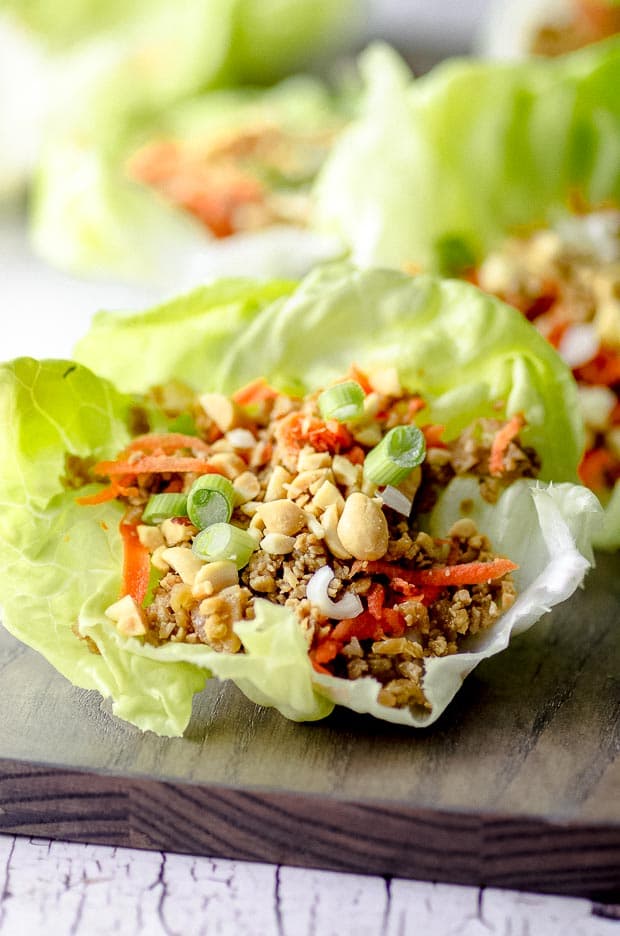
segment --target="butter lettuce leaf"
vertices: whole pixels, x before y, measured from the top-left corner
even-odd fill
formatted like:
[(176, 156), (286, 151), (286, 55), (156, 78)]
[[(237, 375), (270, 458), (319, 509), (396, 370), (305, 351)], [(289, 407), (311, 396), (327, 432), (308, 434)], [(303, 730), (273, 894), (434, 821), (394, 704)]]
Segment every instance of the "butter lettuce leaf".
[(75, 350), (76, 358), (128, 391), (142, 392), (152, 385), (181, 376), (197, 389), (230, 392), (260, 375), (284, 389), (304, 391), (322, 386), (357, 362), (361, 367), (395, 365), (406, 385), (420, 392), (429, 402), (430, 418), (445, 425), (448, 438), (456, 435), (476, 417), (497, 415), (498, 401), (508, 415), (522, 411), (529, 423), (523, 437), (542, 457), (542, 480), (573, 481), (584, 444), (575, 386), (571, 373), (553, 349), (517, 311), (461, 281), (443, 281), (430, 276), (410, 277), (392, 270), (357, 270), (347, 264), (333, 264), (312, 272), (293, 292), (289, 284), (275, 303), (242, 307), (231, 305), (224, 315), (223, 303), (209, 305), (209, 296), (217, 296), (220, 286), (193, 292), (144, 315), (124, 316), (101, 312)]
[[(414, 83), (402, 62), (385, 46), (372, 47), (361, 60), (367, 86), (362, 116), (341, 136), (325, 165), (316, 186), (317, 223), (344, 239), (354, 260), (363, 266), (377, 264), (450, 273), (449, 255), (455, 251), (471, 263), (479, 262), (511, 233), (561, 222), (574, 203), (595, 206), (620, 203), (620, 38), (616, 37), (559, 59), (517, 62), (459, 61), (444, 64)], [(617, 485), (606, 509), (605, 526), (596, 542), (603, 549), (620, 549), (620, 490)]]
[(0, 368), (0, 560), (3, 570), (2, 623), (14, 636), (38, 651), (74, 684), (113, 699), (113, 712), (146, 729), (169, 735), (181, 734), (190, 717), (193, 694), (201, 689), (209, 673), (182, 662), (168, 667), (163, 680), (161, 665), (140, 656), (126, 655), (113, 628), (102, 623), (89, 644), (74, 633), (84, 609), (95, 609), (103, 623), (103, 610), (119, 596), (122, 550), (118, 528), (123, 509), (114, 502), (86, 509), (75, 502), (77, 491), (64, 488), (65, 454), (94, 459), (113, 456), (128, 442), (127, 418), (131, 401), (83, 367), (67, 361), (38, 362), (31, 359), (19, 359)]
[(443, 246), (448, 239), (458, 239), (476, 260), (482, 257), (516, 227), (548, 224), (569, 207), (569, 198), (580, 197), (586, 205), (620, 200), (620, 98), (616, 90), (620, 82), (620, 39), (613, 39), (558, 59), (507, 63), (454, 59), (414, 82), (397, 55), (384, 46), (372, 46), (363, 56), (359, 67), (367, 82), (363, 113), (337, 141), (316, 185), (317, 220), (344, 239), (355, 262), (364, 265), (418, 265), (426, 270), (440, 270)]
[[(334, 236), (299, 225), (281, 223), (223, 238), (216, 238), (204, 224), (154, 190), (129, 178), (126, 161), (147, 142), (164, 139), (182, 140), (191, 145), (207, 142), (226, 133), (274, 125), (291, 134), (331, 133), (341, 126), (348, 113), (348, 95), (335, 96), (317, 79), (299, 75), (271, 88), (218, 89), (177, 102), (174, 90), (151, 89), (145, 101), (139, 71), (144, 68), (143, 54), (124, 59), (114, 69), (102, 51), (103, 64), (94, 67), (90, 57), (80, 57), (66, 75), (67, 90), (60, 97), (73, 97), (76, 84), (84, 89), (77, 103), (65, 109), (46, 137), (37, 174), (31, 221), (33, 246), (47, 261), (63, 269), (89, 275), (111, 275), (176, 291), (242, 270), (246, 276), (300, 276), (321, 261), (342, 255), (342, 243)], [(109, 70), (114, 77), (101, 79)]]

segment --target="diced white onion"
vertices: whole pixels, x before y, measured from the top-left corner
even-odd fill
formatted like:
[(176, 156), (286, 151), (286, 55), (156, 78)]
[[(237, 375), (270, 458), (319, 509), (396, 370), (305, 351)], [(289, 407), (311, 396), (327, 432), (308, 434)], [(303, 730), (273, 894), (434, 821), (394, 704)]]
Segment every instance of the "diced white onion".
[(568, 366), (572, 368), (578, 367), (590, 361), (598, 352), (600, 341), (599, 337), (593, 325), (588, 323), (571, 325), (563, 334), (558, 349), (560, 354)]
[(387, 485), (379, 494), (384, 504), (399, 513), (407, 517), (410, 515), (412, 507), (412, 501), (404, 494), (395, 487), (391, 485)]
[(323, 614), (329, 617), (341, 620), (355, 617), (362, 612), (363, 607), (360, 597), (352, 592), (347, 592), (339, 601), (335, 602), (328, 596), (328, 587), (334, 576), (334, 572), (330, 566), (325, 565), (318, 569), (308, 582), (306, 592), (308, 600)]
[(256, 440), (253, 434), (249, 430), (241, 428), (230, 429), (226, 436), (227, 441), (236, 449), (244, 450), (253, 448), (256, 444)]

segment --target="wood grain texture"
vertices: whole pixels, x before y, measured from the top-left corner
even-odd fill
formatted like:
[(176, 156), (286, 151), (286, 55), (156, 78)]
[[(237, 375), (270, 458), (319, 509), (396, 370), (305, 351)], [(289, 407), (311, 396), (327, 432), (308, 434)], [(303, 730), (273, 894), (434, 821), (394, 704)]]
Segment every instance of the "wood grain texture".
[(73, 689), (39, 658), (5, 635), (0, 641), (0, 829), (9, 832), (380, 874), (615, 898), (620, 891), (620, 771), (618, 726), (620, 668), (618, 632), (620, 582), (618, 557), (601, 557), (586, 590), (511, 645), (510, 650), (479, 667), (435, 727), (416, 733), (341, 711), (317, 725), (293, 725), (274, 712), (251, 705), (233, 688), (212, 684), (198, 700), (185, 738), (168, 740), (144, 735), (108, 716), (94, 695)]
[(618, 925), (610, 915), (615, 908), (596, 906), (585, 900), (401, 880), (171, 854), (0, 836), (0, 930), (4, 936), (49, 932), (51, 919), (54, 934), (97, 936), (209, 936), (220, 933), (238, 936), (460, 936), (485, 936), (532, 933), (556, 936), (618, 936)]

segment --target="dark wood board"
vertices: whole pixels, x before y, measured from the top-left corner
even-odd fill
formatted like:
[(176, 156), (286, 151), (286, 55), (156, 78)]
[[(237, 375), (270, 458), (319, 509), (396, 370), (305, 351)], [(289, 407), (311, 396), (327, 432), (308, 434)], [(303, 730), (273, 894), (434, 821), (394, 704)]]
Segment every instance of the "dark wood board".
[(501, 886), (620, 900), (620, 558), (602, 555), (587, 588), (514, 641), (508, 651), (481, 665), (467, 680), (457, 698), (433, 727), (417, 732), (339, 710), (322, 723), (295, 725), (272, 711), (252, 705), (233, 687), (214, 683), (196, 700), (193, 717), (184, 739), (162, 739), (115, 720), (100, 705), (99, 696), (72, 688), (41, 658), (0, 630), (0, 831), (21, 834), (472, 884)]

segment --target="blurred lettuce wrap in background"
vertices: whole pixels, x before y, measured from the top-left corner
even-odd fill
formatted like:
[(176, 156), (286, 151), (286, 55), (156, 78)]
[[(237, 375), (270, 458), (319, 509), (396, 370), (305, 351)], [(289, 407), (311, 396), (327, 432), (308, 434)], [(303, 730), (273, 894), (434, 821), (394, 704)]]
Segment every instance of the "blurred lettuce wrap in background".
[[(413, 84), (405, 65), (383, 46), (370, 49), (361, 63), (367, 83), (362, 116), (347, 129), (334, 148), (316, 184), (319, 222), (348, 243), (353, 259), (363, 266), (377, 264), (467, 276), (521, 308), (560, 349), (581, 382), (587, 383), (584, 416), (596, 408), (596, 418), (588, 428), (587, 462), (597, 461), (597, 473), (605, 477), (591, 485), (607, 505), (607, 520), (597, 542), (603, 549), (620, 547), (620, 496), (616, 482), (620, 464), (615, 425), (620, 379), (620, 306), (614, 291), (620, 254), (617, 222), (620, 190), (620, 39), (612, 39), (563, 58), (515, 63), (448, 62)], [(520, 269), (514, 246), (503, 248), (508, 237), (531, 235), (541, 229), (536, 256), (537, 271)], [(505, 270), (508, 253), (514, 275), (496, 289), (497, 278), (478, 274), (494, 250)], [(591, 362), (582, 345), (578, 354), (562, 345), (561, 329), (579, 339), (585, 323)], [(595, 473), (585, 461), (583, 477), (589, 483)], [(529, 304), (521, 294), (526, 286), (531, 294)], [(587, 379), (579, 367), (592, 364)], [(543, 247), (549, 264), (543, 269)]]
[(114, 275), (178, 288), (242, 270), (245, 275), (301, 275), (319, 261), (336, 256), (342, 249), (337, 239), (311, 230), (309, 194), (315, 175), (349, 115), (347, 96), (338, 97), (316, 78), (296, 76), (268, 89), (222, 89), (192, 98), (147, 118), (104, 117), (106, 107), (86, 123), (81, 117), (48, 139), (39, 173), (33, 215), (33, 238), (38, 251), (53, 264), (81, 273)]
[[(275, 82), (319, 57), (348, 45), (360, 27), (359, 7), (350, 0), (263, 0), (191, 0), (180, 5), (167, 0), (125, 3), (114, 0), (64, 0), (55, 4), (46, 0), (4, 0), (0, 8), (0, 139), (5, 141), (0, 162), (0, 198), (22, 187), (38, 161), (44, 128), (53, 138), (73, 133), (73, 142), (97, 139), (105, 151), (112, 138), (126, 137), (130, 126), (186, 97), (209, 88)], [(62, 200), (67, 184), (57, 169), (56, 159), (67, 159), (67, 172), (77, 172), (93, 186), (93, 159), (78, 161), (68, 139), (65, 153), (54, 150), (50, 182), (59, 187), (58, 199)], [(85, 230), (85, 240), (95, 236)]]
[(51, 67), (50, 57), (41, 43), (28, 35), (18, 22), (0, 8), (0, 206), (9, 199), (20, 195), (35, 166), (49, 90)]
[[(210, 674), (231, 679), (253, 700), (300, 721), (328, 715), (334, 702), (410, 725), (427, 725), (440, 715), (476, 662), (506, 646), (511, 633), (523, 630), (577, 588), (590, 564), (590, 525), (596, 518), (596, 503), (590, 492), (573, 484), (581, 443), (572, 378), (560, 359), (517, 313), (466, 284), (384, 271), (358, 272), (345, 265), (317, 271), (299, 285), (226, 282), (199, 290), (142, 316), (100, 316), (76, 352), (78, 358), (119, 381), (120, 390), (79, 363), (20, 360), (2, 367), (2, 429), (0, 555), (7, 571), (3, 619), (10, 632), (42, 653), (73, 683), (112, 697), (114, 713), (144, 728), (170, 735), (181, 734), (190, 716), (192, 698)], [(470, 641), (461, 653), (430, 660), (423, 688), (431, 709), (390, 708), (376, 700), (381, 687), (373, 677), (351, 680), (313, 670), (306, 638), (293, 611), (260, 598), (255, 601), (255, 617), (234, 627), (246, 652), (218, 652), (205, 643), (172, 642), (157, 644), (120, 632), (104, 611), (118, 598), (122, 578), (121, 506), (115, 499), (88, 506), (76, 504), (76, 496), (103, 497), (101, 484), (88, 483), (90, 465), (113, 457), (128, 444), (139, 400), (131, 394), (177, 379), (203, 392), (229, 393), (260, 375), (284, 390), (304, 393), (342, 376), (353, 363), (368, 370), (396, 366), (402, 384), (425, 397), (424, 422), (441, 423), (449, 440), (478, 419), (524, 419), (523, 444), (536, 450), (542, 480), (561, 482), (549, 485), (524, 478), (508, 485), (494, 505), (480, 498), (478, 481), (465, 475), (451, 481), (422, 525), (433, 536), (444, 536), (465, 509), (498, 550), (516, 562), (517, 599), (496, 624)], [(151, 402), (146, 409), (152, 430), (179, 429)], [(469, 330), (464, 332), (460, 309), (469, 311)]]

